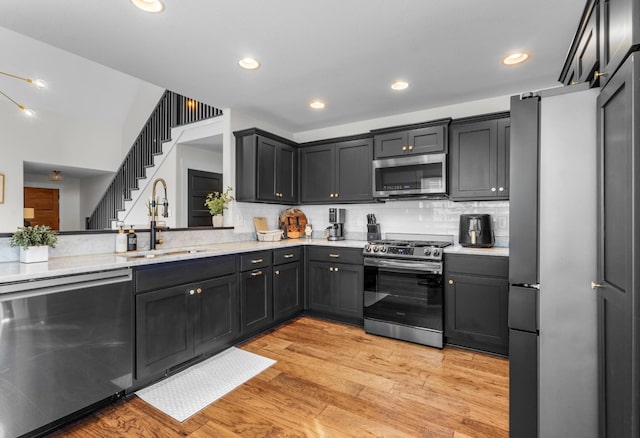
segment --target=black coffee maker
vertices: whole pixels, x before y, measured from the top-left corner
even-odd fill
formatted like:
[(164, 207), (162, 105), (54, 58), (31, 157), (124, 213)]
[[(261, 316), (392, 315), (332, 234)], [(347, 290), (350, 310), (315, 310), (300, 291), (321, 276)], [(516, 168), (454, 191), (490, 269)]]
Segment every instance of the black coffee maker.
[(461, 246), (468, 247), (488, 248), (493, 247), (495, 240), (492, 224), (491, 216), (488, 214), (460, 214), (459, 229), (459, 242)]

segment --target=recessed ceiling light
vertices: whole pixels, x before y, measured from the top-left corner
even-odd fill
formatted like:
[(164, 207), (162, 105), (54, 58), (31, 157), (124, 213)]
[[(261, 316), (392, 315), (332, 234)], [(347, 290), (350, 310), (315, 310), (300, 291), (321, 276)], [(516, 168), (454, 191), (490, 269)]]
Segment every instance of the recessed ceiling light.
[(394, 90), (404, 90), (408, 88), (409, 84), (408, 82), (399, 80), (391, 84), (391, 88)]
[(145, 12), (156, 13), (162, 12), (164, 9), (164, 3), (160, 0), (130, 0), (134, 5)]
[(319, 100), (315, 100), (311, 102), (310, 101), (309, 106), (310, 108), (318, 110), (323, 109), (326, 107), (325, 103)]
[(250, 70), (254, 70), (259, 68), (260, 64), (256, 59), (247, 57), (238, 61), (238, 63), (242, 68)]
[(506, 65), (515, 65), (523, 62), (527, 60), (529, 56), (527, 53), (523, 52), (518, 52), (520, 53), (514, 53), (504, 58), (502, 62)]

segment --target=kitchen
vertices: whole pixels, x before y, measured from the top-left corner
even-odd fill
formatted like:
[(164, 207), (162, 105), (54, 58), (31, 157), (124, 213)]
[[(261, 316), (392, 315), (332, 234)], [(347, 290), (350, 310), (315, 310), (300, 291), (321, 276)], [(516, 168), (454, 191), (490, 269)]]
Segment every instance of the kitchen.
[[(232, 140), (230, 133), (255, 126), (269, 132), (294, 139), (298, 143), (336, 138), (388, 127), (401, 126), (449, 117), (455, 120), (477, 115), (495, 113), (510, 109), (509, 92), (504, 97), (479, 99), (467, 105), (453, 103), (417, 113), (405, 113), (401, 118), (391, 116), (384, 120), (371, 120), (367, 122), (355, 122), (351, 125), (340, 125), (332, 129), (311, 129), (305, 133), (295, 136), (286, 135), (273, 119), (270, 123), (261, 123), (260, 118), (243, 117), (241, 111), (238, 118), (233, 117), (233, 107), (229, 110), (231, 129), (226, 129), (227, 136), (223, 139), (224, 147), (228, 154), (223, 154), (223, 174), (231, 184), (235, 181)], [(473, 213), (481, 211), (467, 211), (486, 207), (484, 203), (470, 202), (457, 203), (449, 200), (417, 200), (413, 201), (394, 201), (383, 204), (363, 204), (347, 205), (347, 218), (345, 227), (347, 232), (364, 233), (366, 226), (366, 214), (374, 212), (382, 224), (384, 233), (414, 231), (409, 228), (417, 222), (425, 225), (425, 230), (434, 224), (446, 234), (454, 235), (457, 241), (457, 221), (461, 213)], [(275, 222), (275, 218), (282, 208), (274, 205), (245, 203), (241, 202), (233, 206), (234, 212), (226, 219), (236, 232), (250, 232), (252, 216), (264, 216)], [(507, 242), (512, 250), (514, 234), (508, 232), (512, 216), (509, 212), (509, 204), (497, 201), (488, 206), (496, 220), (497, 241)], [(22, 221), (22, 207), (17, 201), (15, 183), (9, 186), (8, 181), (22, 181), (13, 169), (3, 168), (2, 172), (8, 175), (6, 186), (7, 215), (2, 218), (8, 218), (12, 228)], [(301, 206), (311, 219), (315, 230), (319, 231), (329, 225), (327, 214), (329, 205)], [(575, 25), (583, 5), (579, 4), (574, 9), (570, 26), (566, 25), (565, 34), (560, 45), (563, 51), (575, 30)], [(543, 88), (544, 83), (524, 90), (522, 83), (513, 89), (512, 94)], [(553, 72), (554, 81), (562, 59), (545, 67)], [(104, 249), (107, 245), (104, 236), (97, 235), (93, 240)], [(67, 245), (60, 244), (60, 255), (67, 255), (70, 250)], [(2, 251), (2, 257), (15, 257), (15, 250)], [(237, 238), (237, 233), (221, 230), (230, 239)], [(59, 237), (80, 242), (84, 237), (64, 236)], [(168, 248), (174, 232), (167, 232), (165, 236)], [(141, 233), (141, 245), (144, 241), (144, 233)], [(219, 235), (216, 239), (225, 239)]]

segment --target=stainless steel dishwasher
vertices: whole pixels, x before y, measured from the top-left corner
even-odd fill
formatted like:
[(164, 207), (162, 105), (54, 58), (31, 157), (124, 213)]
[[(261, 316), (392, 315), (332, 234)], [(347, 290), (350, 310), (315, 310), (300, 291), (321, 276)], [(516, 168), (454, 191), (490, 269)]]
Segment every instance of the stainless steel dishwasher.
[(132, 384), (132, 314), (131, 269), (116, 270), (0, 285), (0, 437), (15, 437), (19, 435), (45, 432), (57, 421), (122, 392)]

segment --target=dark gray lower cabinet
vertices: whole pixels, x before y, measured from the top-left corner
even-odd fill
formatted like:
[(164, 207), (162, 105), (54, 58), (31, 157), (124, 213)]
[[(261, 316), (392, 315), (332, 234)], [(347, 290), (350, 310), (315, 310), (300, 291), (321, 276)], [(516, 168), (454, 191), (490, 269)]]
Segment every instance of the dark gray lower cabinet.
[(445, 262), (445, 341), (451, 344), (503, 355), (508, 355), (508, 259), (504, 257), (459, 255), (447, 254)]
[(302, 310), (302, 293), (303, 269), (302, 262), (298, 261), (274, 266), (273, 285), (273, 312), (275, 321), (283, 321), (293, 316)]
[(162, 373), (196, 356), (226, 347), (238, 336), (237, 317), (237, 282), (236, 275), (229, 275), (224, 277), (176, 286), (136, 295), (136, 378), (140, 380)]
[(273, 320), (273, 310), (272, 267), (263, 267), (250, 271), (241, 273), (241, 283), (240, 314), (242, 337), (256, 333), (272, 324)]
[(308, 306), (309, 310), (315, 311), (331, 315), (361, 320), (363, 313), (363, 266), (337, 263), (310, 261), (308, 265)]

